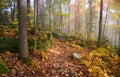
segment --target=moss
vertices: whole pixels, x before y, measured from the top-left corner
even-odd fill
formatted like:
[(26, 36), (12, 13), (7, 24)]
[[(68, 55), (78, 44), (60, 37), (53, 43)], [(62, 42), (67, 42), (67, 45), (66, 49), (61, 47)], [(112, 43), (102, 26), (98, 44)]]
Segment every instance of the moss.
[(32, 64), (32, 60), (28, 57), (29, 58), (23, 58), (21, 59), (23, 63), (27, 65), (28, 66), (30, 66)]
[(47, 32), (46, 35), (47, 35), (47, 39), (50, 40), (51, 40), (53, 35), (52, 34), (51, 32)]
[(40, 50), (47, 51), (47, 50), (51, 45), (51, 41), (47, 39), (45, 40), (39, 40), (37, 43), (37, 49)]
[(2, 37), (2, 39), (0, 39), (0, 53), (4, 52), (4, 51), (17, 52), (18, 52), (18, 42), (19, 42), (17, 38), (14, 38)]
[(10, 72), (10, 68), (7, 67), (6, 63), (2, 60), (0, 58), (0, 74), (6, 73), (7, 74), (11, 73)]

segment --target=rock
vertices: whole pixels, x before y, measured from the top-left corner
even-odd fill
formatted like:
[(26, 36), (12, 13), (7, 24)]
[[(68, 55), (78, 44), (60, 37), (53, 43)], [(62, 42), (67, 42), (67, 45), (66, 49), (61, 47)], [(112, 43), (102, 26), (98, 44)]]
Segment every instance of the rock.
[(77, 53), (72, 53), (72, 58), (76, 59), (80, 59), (82, 57)]

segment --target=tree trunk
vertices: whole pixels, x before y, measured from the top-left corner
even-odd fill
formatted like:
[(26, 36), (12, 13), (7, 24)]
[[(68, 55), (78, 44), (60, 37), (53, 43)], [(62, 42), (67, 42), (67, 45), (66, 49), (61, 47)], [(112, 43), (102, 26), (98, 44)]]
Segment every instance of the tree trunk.
[[(119, 47), (118, 52), (119, 50), (118, 54), (120, 57), (120, 27), (118, 30), (119, 34), (118, 41), (119, 46), (117, 47)], [(117, 23), (120, 24), (119, 21), (119, 19)], [(120, 16), (119, 17), (120, 19)]]
[(106, 25), (108, 17), (109, 11), (108, 13), (109, 5), (108, 3), (106, 10), (105, 19), (104, 17), (105, 21), (104, 19), (103, 31), (102, 35), (104, 38), (105, 35)]
[(12, 23), (15, 17), (15, 12), (16, 8), (15, 4), (16, 4), (15, 1), (12, 9), (11, 7), (11, 19)]
[(48, 19), (47, 17), (48, 21), (47, 25), (51, 27), (51, 7), (52, 5), (51, 4), (52, 0), (46, 0), (46, 3), (48, 11)]
[(89, 9), (90, 13), (89, 23), (89, 27), (88, 31), (89, 29), (88, 33), (88, 37), (90, 40), (92, 30), (92, 26), (93, 18), (93, 11), (92, 4), (92, 0), (89, 0), (89, 5), (90, 11)]
[(40, 25), (39, 24), (39, 0), (37, 0), (36, 3), (36, 26)]
[(35, 50), (36, 52), (37, 45), (36, 32), (37, 19), (37, 11), (36, 13), (37, 9), (37, 5), (36, 5), (38, 1), (36, 0), (34, 0), (34, 31), (35, 43)]
[(80, 0), (78, 0), (77, 11), (77, 33), (79, 34), (80, 33), (80, 29), (82, 25), (81, 20), (82, 20), (80, 12)]
[(69, 14), (68, 23), (68, 36), (70, 33), (70, 25), (71, 21), (70, 23), (71, 19), (70, 21), (71, 10), (70, 9), (71, 9), (70, 2), (72, 0), (69, 0), (69, 5), (68, 3), (69, 7), (69, 8), (68, 12)]
[(28, 18), (28, 25), (30, 25), (30, 16), (29, 15), (31, 11), (30, 10), (31, 5), (30, 4), (30, 0), (27, 0), (27, 12), (28, 16), (27, 14)]
[(119, 48), (118, 50), (119, 52), (118, 51), (119, 55), (120, 56), (120, 28), (119, 30), (119, 39), (117, 40), (119, 40), (118, 44), (119, 42)]
[(77, 34), (77, 24), (78, 26), (77, 21), (77, 15), (78, 17), (77, 12), (77, 0), (75, 0), (75, 7), (76, 5), (75, 10), (75, 34)]
[(59, 4), (60, 10), (60, 24), (61, 30), (60, 30), (62, 33), (62, 25), (63, 21), (62, 10), (62, 0), (60, 0), (60, 6)]
[(19, 32), (19, 49), (20, 57), (21, 59), (26, 58), (29, 56), (28, 48), (28, 44), (27, 33), (27, 1), (25, 0), (17, 0), (18, 8), (18, 18)]
[(102, 23), (103, 11), (103, 0), (100, 0), (100, 12), (99, 23), (99, 27), (98, 38), (97, 47), (100, 47), (101, 43), (102, 31)]

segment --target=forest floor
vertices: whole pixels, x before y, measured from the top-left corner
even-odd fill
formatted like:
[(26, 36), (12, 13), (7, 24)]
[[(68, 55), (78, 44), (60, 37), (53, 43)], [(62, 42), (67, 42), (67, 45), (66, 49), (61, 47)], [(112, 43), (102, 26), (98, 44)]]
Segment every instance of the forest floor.
[(86, 49), (80, 49), (69, 46), (64, 43), (66, 42), (61, 42), (57, 39), (53, 38), (52, 39), (53, 46), (51, 48), (48, 52), (49, 56), (47, 60), (43, 61), (42, 61), (35, 55), (31, 55), (32, 63), (32, 65), (28, 66), (22, 63), (21, 60), (18, 59), (18, 54), (16, 53), (10, 53), (9, 51), (4, 53), (2, 53), (0, 54), (0, 58), (6, 62), (8, 66), (9, 68), (10, 66), (11, 72), (10, 74), (1, 74), (0, 77), (88, 77), (88, 72), (89, 74), (87, 67), (86, 68), (85, 64), (81, 63), (79, 60), (74, 60), (76, 59), (71, 58), (72, 53), (77, 52), (75, 53), (79, 53), (81, 57), (83, 57), (88, 54), (88, 50)]

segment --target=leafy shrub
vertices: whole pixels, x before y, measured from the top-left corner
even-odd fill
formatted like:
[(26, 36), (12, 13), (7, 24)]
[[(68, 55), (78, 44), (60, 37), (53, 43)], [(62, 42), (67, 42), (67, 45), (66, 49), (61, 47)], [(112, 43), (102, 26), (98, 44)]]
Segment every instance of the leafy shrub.
[(37, 41), (37, 49), (40, 50), (47, 51), (47, 49), (51, 47), (52, 44), (51, 43), (52, 33), (48, 32), (41, 32), (40, 37)]
[(88, 67), (89, 72), (89, 76), (92, 77), (102, 77), (100, 76), (105, 77), (110, 77), (108, 76), (119, 77), (120, 76), (120, 72), (118, 71), (120, 71), (120, 67), (119, 63), (120, 61), (118, 55), (114, 54), (116, 53), (111, 52), (104, 48), (99, 48), (95, 50), (94, 50), (88, 55), (86, 55), (86, 60), (82, 62)]
[[(51, 47), (52, 44), (51, 43), (52, 33), (48, 32), (46, 33), (41, 33), (41, 35), (37, 37), (37, 42), (36, 40), (37, 44), (37, 49), (40, 50), (47, 51), (48, 48)], [(35, 40), (33, 39), (28, 39), (29, 50), (33, 52), (33, 50), (35, 47)]]
[(35, 41), (32, 39), (28, 39), (28, 45), (30, 54), (31, 53), (33, 53), (35, 46)]
[(17, 25), (13, 23), (11, 23), (7, 25), (9, 28), (17, 28)]
[(48, 54), (48, 53), (41, 50), (37, 50), (33, 52), (33, 56), (34, 54), (38, 60), (39, 59), (43, 61), (47, 60), (49, 55)]
[(2, 60), (0, 58), (0, 74), (6, 73), (7, 74), (11, 73), (10, 72), (10, 68), (7, 67), (6, 63)]
[(0, 25), (0, 36), (4, 36), (9, 30), (10, 29), (6, 26), (2, 25)]
[(37, 49), (40, 50), (47, 51), (47, 50), (51, 45), (51, 41), (47, 39), (45, 40), (41, 40), (37, 41)]

